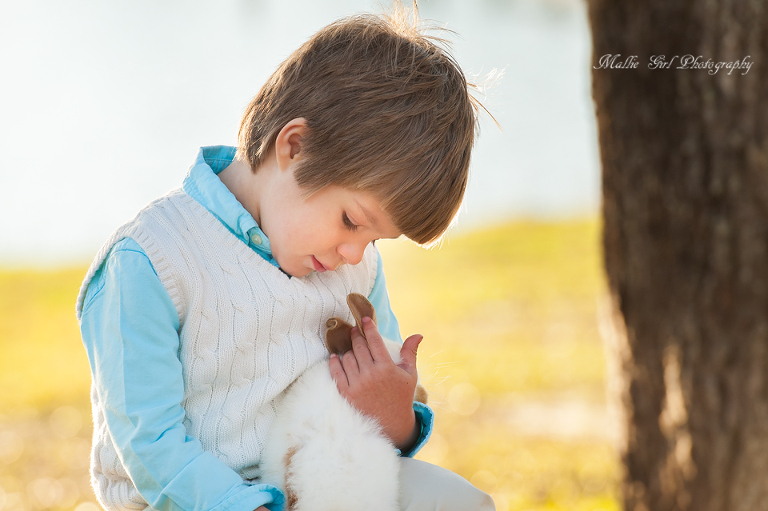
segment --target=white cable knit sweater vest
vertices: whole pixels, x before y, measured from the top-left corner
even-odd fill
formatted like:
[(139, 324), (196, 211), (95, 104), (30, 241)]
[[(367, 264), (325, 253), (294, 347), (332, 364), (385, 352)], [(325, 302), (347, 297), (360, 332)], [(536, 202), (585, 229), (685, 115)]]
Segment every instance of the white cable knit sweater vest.
[[(247, 480), (255, 478), (266, 436), (284, 391), (302, 372), (326, 355), (323, 339), (325, 321), (333, 315), (354, 322), (346, 304), (346, 295), (353, 291), (368, 297), (375, 281), (378, 253), (372, 245), (367, 248), (362, 262), (356, 266), (345, 265), (333, 272), (313, 273), (303, 278), (290, 278), (265, 260), (227, 230), (221, 222), (187, 194), (178, 190), (153, 202), (132, 221), (119, 228), (99, 252), (87, 274), (78, 298), (77, 313), (80, 318), (86, 287), (114, 244), (127, 237), (134, 239), (146, 253), (178, 312), (180, 324), (180, 359), (183, 367), (185, 424), (187, 434), (200, 440), (204, 449), (211, 452)], [(123, 468), (109, 435), (95, 387), (92, 391), (94, 419), (94, 443), (92, 457), (93, 484), (100, 502), (109, 509), (144, 509), (146, 505)]]

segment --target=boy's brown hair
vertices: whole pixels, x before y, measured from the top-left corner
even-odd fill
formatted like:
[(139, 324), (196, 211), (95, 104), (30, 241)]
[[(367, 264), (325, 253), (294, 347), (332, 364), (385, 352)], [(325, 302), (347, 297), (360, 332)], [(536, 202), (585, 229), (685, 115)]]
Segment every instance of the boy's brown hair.
[(477, 123), (477, 102), (469, 93), (467, 80), (454, 58), (436, 43), (445, 41), (420, 34), (416, 10), (411, 21), (397, 2), (395, 13), (387, 18), (370, 15), (359, 15), (337, 21), (324, 28), (298, 49), (276, 70), (246, 109), (239, 131), (239, 154), (255, 171), (273, 145), (280, 130), (292, 119), (302, 117), (307, 120), (308, 134), (304, 137), (302, 147), (307, 156), (294, 172), (297, 183), (311, 194), (330, 184), (370, 192), (403, 234), (420, 245), (439, 241), (458, 211), (466, 188), (471, 149), (474, 142)]

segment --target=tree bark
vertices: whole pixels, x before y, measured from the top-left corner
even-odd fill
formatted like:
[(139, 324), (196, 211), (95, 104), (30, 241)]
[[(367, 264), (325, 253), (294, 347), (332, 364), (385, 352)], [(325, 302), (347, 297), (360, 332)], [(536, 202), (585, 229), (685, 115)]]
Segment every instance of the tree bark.
[[(625, 416), (623, 499), (626, 511), (704, 510), (709, 511), (768, 511), (768, 228), (768, 16), (768, 6), (757, 0), (632, 0), (624, 1), (588, 0), (593, 37), (593, 83), (603, 174), (604, 257), (613, 314), (614, 350), (621, 368), (619, 383)], [(678, 69), (687, 54), (716, 62), (753, 61), (750, 70)], [(599, 68), (601, 55), (636, 56), (637, 68)], [(669, 69), (650, 69), (651, 58), (679, 56)]]

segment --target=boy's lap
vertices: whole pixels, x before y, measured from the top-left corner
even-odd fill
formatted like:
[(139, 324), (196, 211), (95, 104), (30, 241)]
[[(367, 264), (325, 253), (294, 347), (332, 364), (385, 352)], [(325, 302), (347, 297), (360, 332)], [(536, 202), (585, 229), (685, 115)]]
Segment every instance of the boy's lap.
[(495, 506), (490, 496), (475, 487), (465, 479), (457, 474), (441, 467), (423, 461), (410, 458), (400, 458), (400, 506), (402, 511), (495, 511)]

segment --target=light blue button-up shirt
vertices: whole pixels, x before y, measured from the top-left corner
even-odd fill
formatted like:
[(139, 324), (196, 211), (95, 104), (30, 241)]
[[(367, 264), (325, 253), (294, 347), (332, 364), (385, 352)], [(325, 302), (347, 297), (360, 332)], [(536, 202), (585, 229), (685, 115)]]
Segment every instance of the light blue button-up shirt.
[[(213, 509), (217, 510), (251, 511), (263, 505), (274, 511), (282, 510), (284, 497), (280, 489), (267, 485), (245, 483), (239, 475), (210, 453), (204, 451), (199, 441), (187, 435), (183, 423), (185, 413), (180, 404), (183, 398), (183, 381), (181, 364), (178, 358), (179, 340), (179, 320), (174, 305), (158, 278), (148, 257), (134, 240), (126, 238), (115, 245), (89, 285), (83, 307), (81, 329), (96, 388), (105, 413), (109, 432), (125, 467), (142, 496), (152, 508), (162, 510)], [(217, 176), (235, 157), (235, 147), (214, 146), (202, 148), (183, 183), (182, 189), (212, 213), (237, 237), (273, 265), (278, 266), (272, 255), (269, 240), (252, 217)], [(386, 337), (402, 342), (397, 321), (391, 309), (380, 257), (377, 274), (369, 299), (376, 310), (379, 330)], [(413, 456), (426, 442), (432, 430), (433, 414), (428, 407), (414, 402), (417, 420), (422, 427), (416, 446), (404, 455)]]

